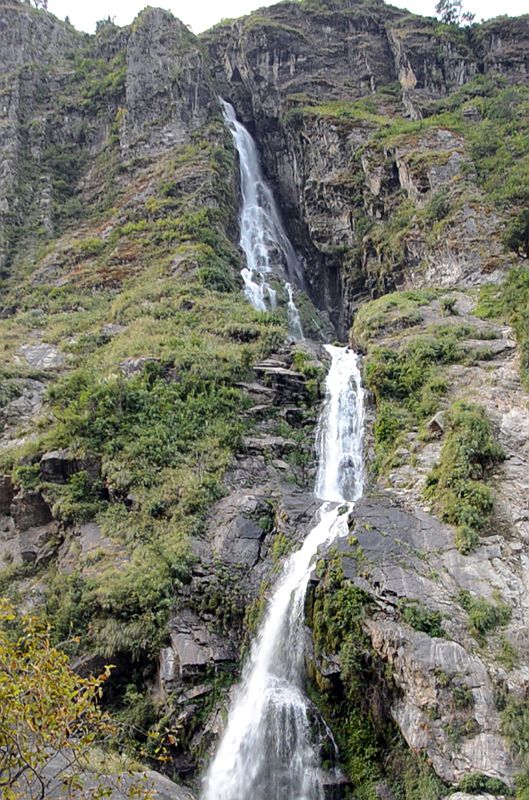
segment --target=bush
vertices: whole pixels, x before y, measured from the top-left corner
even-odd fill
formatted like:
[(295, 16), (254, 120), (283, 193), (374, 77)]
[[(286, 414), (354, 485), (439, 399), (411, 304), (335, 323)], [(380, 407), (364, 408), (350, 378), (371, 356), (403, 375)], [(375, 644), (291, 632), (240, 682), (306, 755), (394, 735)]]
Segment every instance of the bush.
[(529, 208), (525, 208), (508, 224), (504, 237), (504, 243), (506, 247), (523, 256), (529, 259)]
[(479, 773), (475, 773), (461, 778), (458, 788), (461, 792), (465, 792), (471, 794), (477, 794), (486, 793), (492, 795), (511, 796), (515, 793), (502, 781)]
[(410, 340), (398, 350), (387, 347), (375, 347), (369, 353), (364, 364), (364, 379), (366, 386), (374, 395), (377, 407), (377, 419), (375, 423), (375, 447), (377, 455), (376, 468), (379, 472), (392, 463), (392, 455), (398, 443), (400, 434), (406, 430), (418, 426), (437, 410), (439, 397), (446, 391), (446, 385), (439, 373), (439, 366), (456, 362), (463, 357), (463, 351), (458, 341), (457, 333), (449, 328), (435, 331), (436, 335), (422, 334)]
[(503, 317), (509, 321), (514, 330), (520, 350), (520, 363), (521, 377), (527, 390), (529, 386), (529, 269), (521, 267), (512, 269), (500, 286), (482, 287), (476, 313), (485, 318)]
[(479, 532), (485, 525), (493, 510), (493, 498), (491, 490), (482, 481), (486, 478), (492, 467), (504, 458), (503, 450), (494, 437), (490, 423), (483, 408), (479, 406), (461, 402), (453, 405), (446, 415), (446, 433), (439, 464), (429, 473), (425, 494), (434, 500), (444, 521), (459, 526), (456, 535), (456, 544), (462, 553), (468, 552), (477, 545)]
[[(17, 613), (6, 601), (0, 601), (0, 662), (3, 678), (0, 682), (0, 739), (2, 743), (0, 781), (3, 797), (10, 800), (23, 797), (27, 800), (75, 793), (95, 800), (109, 795), (111, 791), (140, 799), (151, 795), (138, 779), (128, 786), (120, 774), (110, 777), (91, 769), (91, 756), (95, 748), (103, 746), (118, 728), (99, 707), (103, 685), (111, 673), (108, 666), (99, 677), (81, 678), (69, 667), (67, 655), (51, 645), (49, 629), (30, 616)], [(61, 769), (58, 773), (51, 765), (58, 752), (61, 756)], [(127, 772), (126, 765), (120, 772)]]
[(460, 592), (457, 600), (468, 614), (473, 632), (480, 638), (495, 628), (507, 624), (511, 617), (512, 612), (511, 608), (502, 602), (493, 604), (482, 598), (477, 598), (473, 596), (467, 590)]
[(402, 610), (402, 617), (410, 626), (416, 630), (424, 632), (433, 637), (443, 638), (445, 634), (442, 624), (443, 617), (440, 612), (434, 611), (417, 602), (405, 604)]

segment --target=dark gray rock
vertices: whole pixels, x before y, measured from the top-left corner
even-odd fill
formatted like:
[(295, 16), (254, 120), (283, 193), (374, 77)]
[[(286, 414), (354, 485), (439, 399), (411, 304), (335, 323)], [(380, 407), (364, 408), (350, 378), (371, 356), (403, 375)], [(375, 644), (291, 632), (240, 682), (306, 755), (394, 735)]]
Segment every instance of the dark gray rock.
[(42, 496), (38, 491), (27, 490), (21, 489), (15, 496), (12, 501), (10, 508), (11, 515), (18, 530), (22, 532), (27, 531), (28, 529), (47, 525), (52, 519), (52, 515), (49, 507)]
[(22, 563), (34, 563), (38, 564), (50, 560), (55, 554), (58, 547), (58, 527), (56, 523), (52, 523), (38, 527), (33, 527), (20, 531), (18, 539), (18, 545), (20, 556)]
[(14, 489), (12, 480), (10, 476), (2, 475), (0, 478), (0, 514), (10, 514), (10, 508), (14, 495)]
[(87, 455), (83, 457), (76, 457), (66, 449), (62, 449), (45, 453), (42, 457), (40, 463), (41, 476), (43, 481), (55, 483), (66, 483), (71, 476), (80, 471), (85, 471), (92, 480), (96, 480), (100, 476), (101, 461), (99, 457), (94, 455)]
[(224, 663), (234, 663), (238, 654), (230, 641), (216, 633), (209, 630), (196, 613), (188, 609), (182, 609), (170, 620), (171, 642), (170, 647), (164, 649), (161, 661), (160, 679), (166, 693), (172, 691), (184, 681), (203, 674), (207, 666), (220, 665)]
[(122, 374), (127, 378), (132, 377), (143, 372), (147, 364), (152, 363), (159, 363), (159, 359), (151, 357), (130, 357), (120, 363), (119, 367)]

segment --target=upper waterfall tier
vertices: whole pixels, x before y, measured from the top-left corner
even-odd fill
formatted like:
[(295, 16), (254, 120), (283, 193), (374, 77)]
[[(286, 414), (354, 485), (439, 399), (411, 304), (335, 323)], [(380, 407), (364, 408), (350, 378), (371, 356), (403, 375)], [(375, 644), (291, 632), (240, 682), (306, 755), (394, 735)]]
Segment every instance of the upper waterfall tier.
[(272, 193), (263, 176), (255, 143), (248, 131), (236, 118), (234, 108), (220, 97), (225, 121), (232, 135), (239, 157), (242, 202), (240, 214), (240, 245), (246, 257), (246, 266), (241, 272), (244, 281), (246, 296), (255, 308), (262, 311), (273, 310), (277, 303), (277, 292), (270, 280), (274, 278), (284, 287), (288, 306), (288, 318), (290, 331), (294, 338), (304, 338), (299, 314), (294, 301), (292, 284), (300, 288), (304, 285), (302, 266), (285, 231)]

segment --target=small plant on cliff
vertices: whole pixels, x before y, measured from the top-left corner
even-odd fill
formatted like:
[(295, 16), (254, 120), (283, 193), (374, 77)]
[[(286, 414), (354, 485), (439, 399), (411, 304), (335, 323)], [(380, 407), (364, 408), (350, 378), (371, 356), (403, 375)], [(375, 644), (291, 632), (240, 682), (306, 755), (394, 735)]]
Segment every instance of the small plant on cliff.
[(507, 247), (525, 258), (529, 258), (529, 208), (525, 208), (511, 221), (506, 230), (504, 238), (504, 243)]
[(495, 438), (485, 410), (479, 406), (461, 402), (453, 405), (446, 415), (447, 431), (439, 462), (429, 474), (425, 492), (436, 504), (444, 521), (457, 525), (456, 544), (460, 552), (468, 552), (477, 545), (479, 534), (493, 511), (493, 497), (490, 489), (483, 482), (492, 467), (504, 458), (503, 450)]
[(481, 289), (479, 301), (475, 313), (479, 316), (486, 318), (502, 317), (509, 321), (513, 328), (520, 348), (520, 368), (521, 376), (526, 388), (529, 388), (529, 270), (525, 268), (515, 268), (510, 271), (501, 286), (486, 286)]
[(443, 618), (440, 612), (431, 610), (418, 602), (411, 602), (404, 605), (402, 612), (402, 617), (410, 626), (416, 630), (427, 633), (430, 637), (444, 637), (445, 633), (441, 623)]
[(483, 598), (472, 596), (467, 590), (460, 592), (458, 598), (459, 602), (464, 609), (468, 614), (472, 632), (479, 638), (483, 638), (486, 633), (488, 633), (497, 627), (508, 623), (511, 616), (511, 608), (501, 600), (496, 603), (491, 603)]
[(513, 790), (502, 781), (496, 778), (492, 778), (486, 775), (479, 773), (473, 773), (462, 778), (459, 784), (458, 789), (462, 792), (470, 794), (479, 794), (486, 793), (490, 795), (497, 795), (510, 797), (513, 796)]

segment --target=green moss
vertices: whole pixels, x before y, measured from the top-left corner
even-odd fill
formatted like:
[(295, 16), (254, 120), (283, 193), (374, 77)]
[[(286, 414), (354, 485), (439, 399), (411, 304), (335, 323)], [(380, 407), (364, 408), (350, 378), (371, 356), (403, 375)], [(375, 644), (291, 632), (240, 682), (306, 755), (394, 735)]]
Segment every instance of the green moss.
[(484, 409), (477, 405), (460, 402), (453, 405), (446, 414), (446, 432), (439, 463), (430, 473), (427, 480), (426, 495), (434, 500), (444, 521), (458, 526), (456, 544), (462, 552), (467, 552), (477, 545), (479, 533), (490, 518), (493, 508), (493, 496), (488, 486), (483, 482), (493, 467), (504, 458), (503, 450), (494, 437), (491, 425)]
[(295, 36), (299, 38), (306, 39), (306, 35), (303, 30), (283, 23), (277, 20), (257, 13), (253, 13), (243, 19), (244, 30), (248, 32), (256, 30), (260, 30), (269, 31), (273, 33), (283, 33)]
[(387, 335), (419, 324), (422, 320), (421, 307), (429, 304), (437, 292), (430, 290), (412, 290), (408, 291), (390, 293), (370, 302), (362, 304), (355, 317), (351, 331), (353, 340), (363, 348), (367, 348), (369, 342), (377, 338), (382, 334)]
[(389, 120), (377, 112), (372, 100), (367, 98), (357, 101), (330, 101), (295, 107), (288, 112), (285, 117), (286, 122), (305, 117), (312, 117), (336, 119), (342, 122), (362, 122), (369, 123), (375, 126), (386, 126), (390, 124)]

